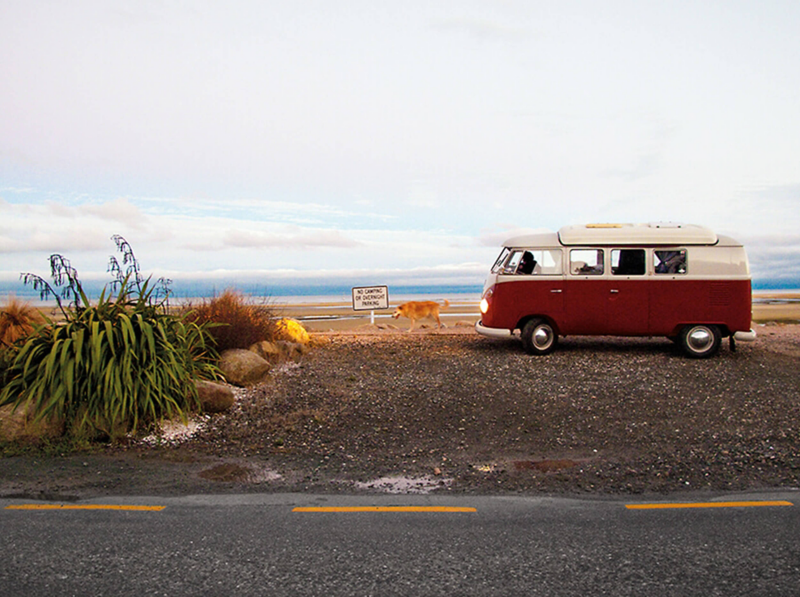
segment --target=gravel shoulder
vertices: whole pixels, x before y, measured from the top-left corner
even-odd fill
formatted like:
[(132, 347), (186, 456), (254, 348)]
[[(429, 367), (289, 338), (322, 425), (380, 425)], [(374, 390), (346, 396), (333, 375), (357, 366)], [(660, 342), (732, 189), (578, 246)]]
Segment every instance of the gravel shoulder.
[(66, 500), (116, 494), (167, 495), (200, 493), (298, 491), (335, 492), (427, 492), (615, 495), (734, 491), (800, 487), (800, 325), (759, 326), (756, 343), (738, 343), (736, 353), (724, 346), (717, 358), (690, 361), (667, 339), (567, 338), (546, 358), (523, 354), (518, 342), (483, 339), (468, 328), (398, 332), (343, 332), (314, 334), (316, 347), (298, 363), (280, 365), (266, 383), (242, 391), (232, 412), (207, 417), (189, 440), (134, 441), (72, 456), (17, 455), (0, 460), (0, 496)]

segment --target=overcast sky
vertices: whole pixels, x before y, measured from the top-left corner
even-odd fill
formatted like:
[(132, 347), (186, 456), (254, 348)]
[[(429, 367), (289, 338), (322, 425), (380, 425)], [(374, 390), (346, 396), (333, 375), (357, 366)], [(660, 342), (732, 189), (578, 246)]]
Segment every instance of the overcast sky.
[(24, 270), (46, 275), (51, 252), (68, 256), (84, 278), (104, 277), (114, 233), (128, 238), (145, 270), (179, 280), (207, 276), (363, 284), (452, 283), (481, 284), (502, 240), (518, 228), (557, 230), (561, 225), (586, 222), (677, 221), (702, 224), (746, 242), (754, 278), (800, 281), (800, 6), (796, 0), (649, 1), (643, 0), (317, 1), (0, 0), (0, 281), (16, 282)]

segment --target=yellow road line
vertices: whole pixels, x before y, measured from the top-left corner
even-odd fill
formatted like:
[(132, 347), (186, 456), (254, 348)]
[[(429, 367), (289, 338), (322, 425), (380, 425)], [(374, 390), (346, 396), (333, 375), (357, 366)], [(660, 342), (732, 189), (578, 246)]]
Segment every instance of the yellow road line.
[(738, 502), (709, 502), (687, 503), (668, 503), (646, 504), (627, 504), (626, 509), (670, 509), (693, 508), (722, 508), (745, 507), (760, 507), (793, 506), (793, 502), (783, 501), (740, 501)]
[(63, 504), (24, 504), (20, 505), (9, 505), (4, 509), (11, 510), (113, 510), (136, 511), (160, 511), (166, 508), (163, 506), (120, 505), (85, 505)]
[(324, 507), (295, 507), (292, 512), (316, 513), (325, 512), (336, 512), (340, 513), (361, 512), (427, 512), (472, 513), (477, 512), (476, 508), (468, 507), (425, 506), (363, 506), (341, 507), (328, 506)]

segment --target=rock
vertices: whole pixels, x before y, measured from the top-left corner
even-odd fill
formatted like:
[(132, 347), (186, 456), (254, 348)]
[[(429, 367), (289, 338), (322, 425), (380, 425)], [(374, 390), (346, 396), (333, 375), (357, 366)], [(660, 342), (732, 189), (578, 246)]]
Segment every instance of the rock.
[(286, 318), (282, 318), (277, 322), (275, 336), (275, 340), (280, 340), (299, 343), (305, 345), (309, 344), (310, 340), (310, 336), (304, 327), (297, 320)]
[(267, 341), (261, 341), (250, 346), (248, 350), (253, 352), (265, 360), (273, 364), (277, 363), (281, 358), (283, 356), (280, 348), (276, 343)]
[(219, 366), (225, 377), (228, 382), (234, 385), (242, 387), (260, 382), (269, 372), (271, 368), (270, 363), (250, 350), (240, 349), (231, 349), (223, 352), (220, 356)]
[(12, 405), (0, 406), (0, 441), (9, 441), (36, 442), (46, 439), (54, 439), (60, 437), (64, 434), (64, 422), (56, 419), (47, 419), (34, 423), (35, 414), (30, 407), (30, 403), (26, 403), (14, 410)]
[(195, 382), (202, 411), (208, 413), (218, 413), (227, 411), (233, 406), (235, 398), (234, 392), (229, 386), (219, 383), (203, 380), (196, 380)]
[(301, 357), (309, 351), (309, 347), (305, 344), (294, 342), (284, 341), (282, 340), (275, 343), (281, 351), (283, 358), (294, 361), (299, 361)]

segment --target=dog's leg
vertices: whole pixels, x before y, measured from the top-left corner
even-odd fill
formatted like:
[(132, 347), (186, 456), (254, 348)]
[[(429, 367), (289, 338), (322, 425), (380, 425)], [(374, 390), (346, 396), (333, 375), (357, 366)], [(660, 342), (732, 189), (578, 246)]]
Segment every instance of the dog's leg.
[(415, 322), (415, 320), (414, 318), (410, 318), (411, 322), (411, 327), (410, 325), (409, 333), (413, 331)]

